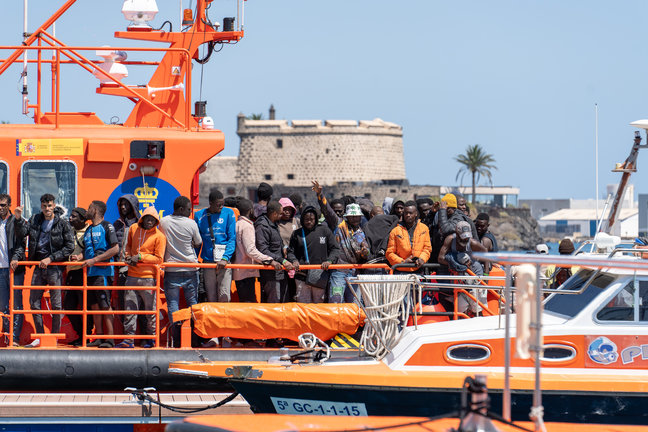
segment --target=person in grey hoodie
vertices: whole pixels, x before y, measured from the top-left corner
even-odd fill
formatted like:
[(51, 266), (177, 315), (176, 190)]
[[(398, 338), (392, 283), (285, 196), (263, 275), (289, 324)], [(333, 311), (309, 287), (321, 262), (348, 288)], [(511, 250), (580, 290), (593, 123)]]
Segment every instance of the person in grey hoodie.
[[(125, 194), (120, 197), (117, 202), (119, 217), (113, 224), (119, 246), (119, 253), (115, 259), (119, 261), (124, 261), (124, 247), (126, 235), (130, 226), (137, 222), (141, 216), (139, 208), (139, 200), (134, 194)], [(126, 281), (128, 266), (123, 266), (118, 269), (119, 271), (117, 285), (124, 286)], [(119, 289), (117, 297), (119, 309), (124, 309), (124, 291)], [(120, 320), (123, 321), (124, 315), (118, 315)]]

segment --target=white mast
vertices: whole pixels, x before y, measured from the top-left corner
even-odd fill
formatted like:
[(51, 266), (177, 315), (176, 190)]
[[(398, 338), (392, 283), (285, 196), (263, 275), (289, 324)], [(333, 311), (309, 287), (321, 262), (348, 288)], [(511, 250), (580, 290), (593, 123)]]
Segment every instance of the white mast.
[(598, 198), (599, 188), (599, 179), (598, 166), (599, 166), (598, 157), (598, 106), (595, 102), (595, 188), (596, 216), (596, 220), (598, 221), (600, 217), (599, 208), (599, 202)]

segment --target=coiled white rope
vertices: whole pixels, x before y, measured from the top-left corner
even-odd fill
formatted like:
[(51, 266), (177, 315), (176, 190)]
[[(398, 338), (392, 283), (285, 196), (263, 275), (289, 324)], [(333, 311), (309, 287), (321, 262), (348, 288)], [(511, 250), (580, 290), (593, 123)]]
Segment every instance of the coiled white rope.
[[(412, 275), (358, 275), (358, 280), (382, 280), (378, 282), (359, 283), (368, 323), (364, 328), (360, 342), (366, 353), (378, 359), (382, 359), (397, 343), (409, 317), (409, 306), (405, 300), (409, 295), (412, 284), (416, 282), (416, 276)], [(412, 283), (394, 282), (392, 281), (411, 281)]]
[(330, 348), (327, 344), (312, 333), (304, 333), (298, 336), (298, 342), (300, 347), (305, 350), (311, 349), (315, 350), (318, 346), (325, 349), (326, 353), (325, 357), (320, 361), (323, 362), (330, 358)]

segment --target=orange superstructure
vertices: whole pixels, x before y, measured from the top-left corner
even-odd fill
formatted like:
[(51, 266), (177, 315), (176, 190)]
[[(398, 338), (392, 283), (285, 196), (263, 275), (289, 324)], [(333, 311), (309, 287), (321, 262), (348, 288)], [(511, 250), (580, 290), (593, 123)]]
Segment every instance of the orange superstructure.
[[(117, 38), (166, 43), (167, 48), (103, 47), (83, 47), (66, 45), (54, 36), (51, 27), (77, 0), (69, 0), (25, 40), (24, 47), (0, 47), (3, 52), (10, 52), (0, 65), (0, 74), (6, 71), (11, 64), (23, 62), (22, 55), (29, 55), (28, 67), (35, 67), (38, 78), (35, 103), (24, 100), (24, 113), (33, 113), (34, 125), (0, 124), (0, 171), (4, 171), (0, 184), (0, 191), (5, 191), (14, 197), (14, 205), (24, 205), (26, 217), (38, 210), (40, 194), (53, 193), (63, 207), (87, 206), (94, 199), (108, 201), (107, 220), (112, 221), (117, 218), (116, 200), (125, 193), (134, 193), (140, 200), (141, 209), (154, 205), (163, 216), (171, 212), (173, 200), (180, 194), (190, 197), (194, 204), (198, 203), (198, 177), (204, 164), (224, 148), (224, 137), (221, 131), (202, 125), (204, 112), (191, 113), (191, 62), (198, 57), (198, 48), (207, 43), (211, 51), (215, 44), (236, 42), (243, 37), (242, 27), (221, 31), (208, 19), (207, 10), (212, 0), (197, 0), (193, 24), (182, 32), (169, 32), (135, 26), (114, 34)], [(61, 96), (66, 90), (61, 87), (63, 70), (61, 65), (75, 64), (98, 77), (102, 81), (96, 90), (98, 94), (124, 97), (135, 103), (132, 112), (123, 124), (106, 124), (93, 112), (62, 112), (59, 108)], [(146, 53), (159, 53), (163, 56), (159, 62), (128, 60), (128, 67), (157, 65), (156, 69), (146, 85), (133, 86), (124, 84), (121, 76), (109, 66), (123, 62), (122, 52), (129, 52), (133, 57)], [(42, 103), (45, 77), (51, 78), (51, 106), (49, 110)], [(105, 60), (90, 60), (95, 54)]]

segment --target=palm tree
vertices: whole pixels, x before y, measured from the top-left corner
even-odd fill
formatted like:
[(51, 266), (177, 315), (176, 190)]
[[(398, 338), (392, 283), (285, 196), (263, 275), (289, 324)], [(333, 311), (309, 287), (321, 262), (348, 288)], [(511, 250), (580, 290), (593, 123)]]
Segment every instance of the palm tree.
[(472, 203), (475, 204), (476, 190), (476, 184), (479, 180), (481, 176), (487, 177), (492, 187), (492, 175), (491, 170), (495, 170), (498, 168), (493, 164), (496, 162), (492, 154), (487, 154), (483, 148), (478, 143), (467, 147), (465, 154), (461, 154), (455, 157), (455, 161), (459, 162), (462, 166), (457, 174), (456, 179), (460, 177), (463, 182), (463, 176), (468, 172), (470, 172), (472, 177)]
[(262, 113), (253, 113), (245, 117), (249, 120), (263, 120), (263, 116), (264, 117)]

